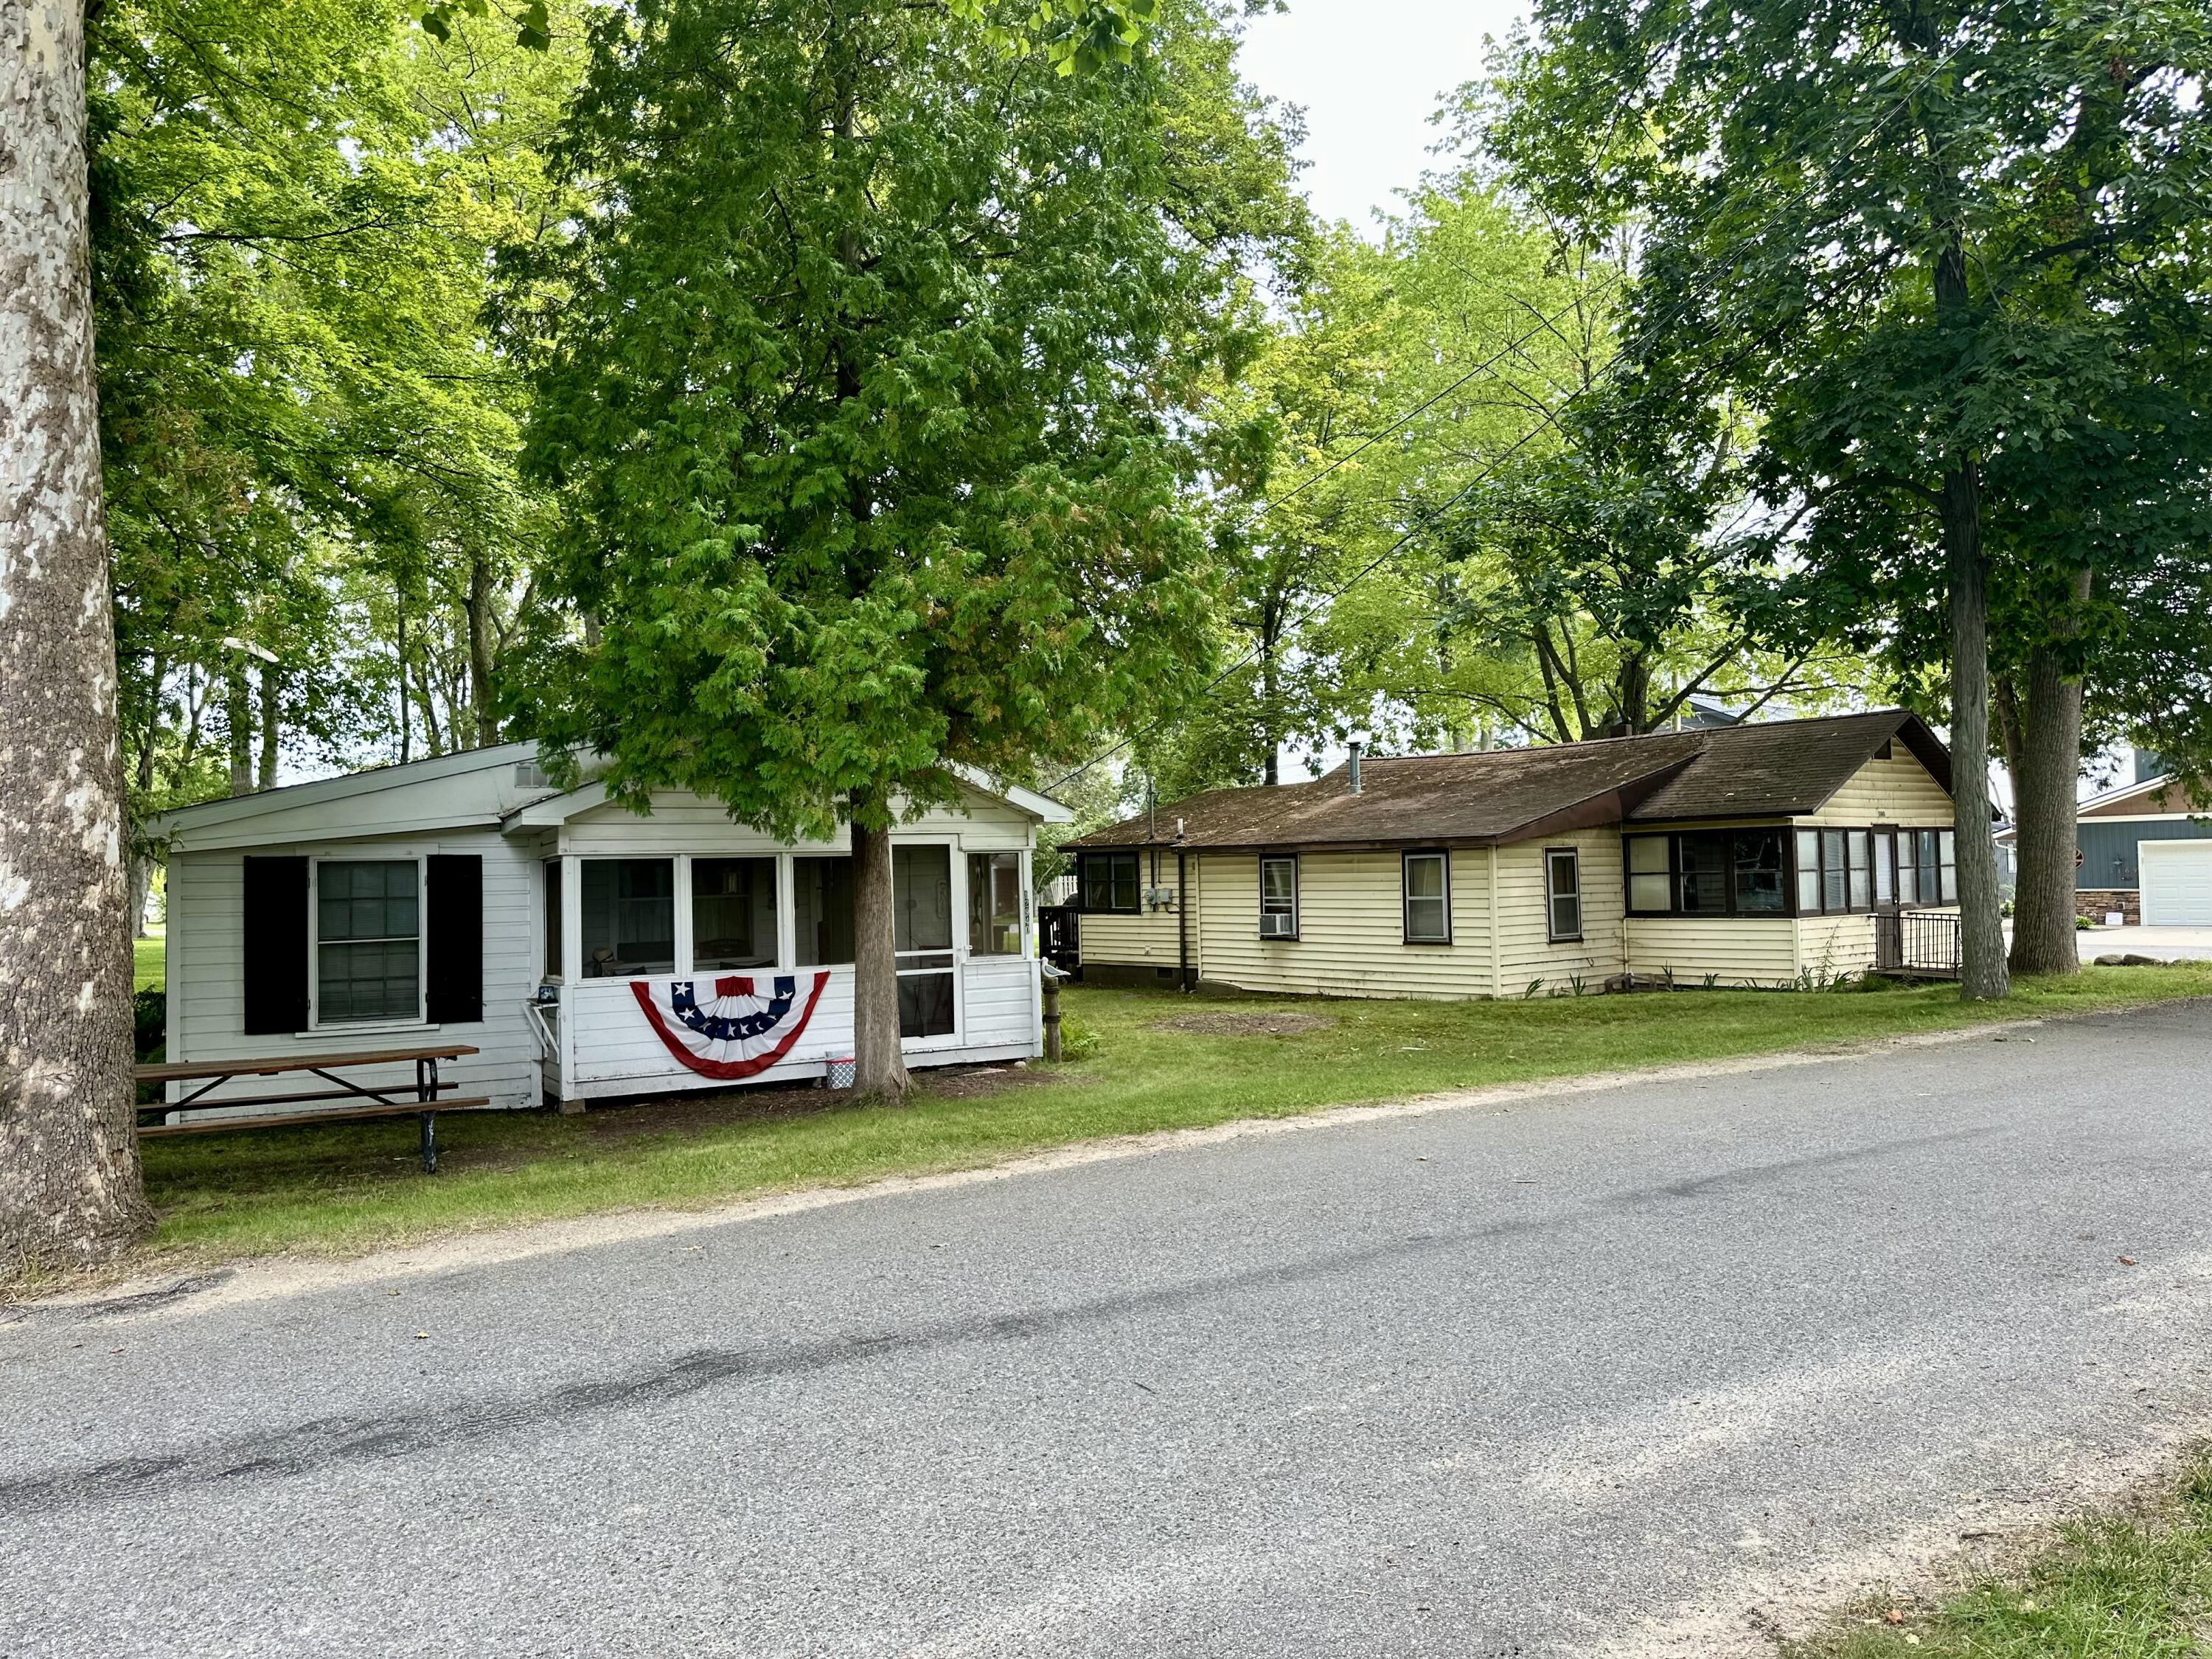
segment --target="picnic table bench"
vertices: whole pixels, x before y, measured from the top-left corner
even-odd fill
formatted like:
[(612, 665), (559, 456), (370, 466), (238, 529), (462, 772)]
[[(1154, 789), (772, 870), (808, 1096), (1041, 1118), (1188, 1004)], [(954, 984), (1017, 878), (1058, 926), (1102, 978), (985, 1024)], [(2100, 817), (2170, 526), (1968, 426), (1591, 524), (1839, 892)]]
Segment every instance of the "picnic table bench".
[[(477, 1109), (490, 1105), (488, 1097), (441, 1100), (442, 1092), (459, 1086), (438, 1076), (440, 1061), (476, 1054), (479, 1049), (462, 1043), (439, 1046), (139, 1065), (133, 1068), (134, 1079), (141, 1085), (199, 1084), (176, 1099), (141, 1103), (137, 1112), (166, 1114), (189, 1109), (204, 1100), (208, 1107), (273, 1106), (328, 1101), (345, 1103), (301, 1112), (204, 1118), (181, 1122), (139, 1123), (140, 1139), (408, 1115), (419, 1117), (421, 1158), (426, 1173), (437, 1170), (435, 1120), (441, 1111)], [(216, 1088), (237, 1078), (282, 1077), (289, 1073), (306, 1073), (335, 1086), (310, 1091), (209, 1097)], [(410, 1063), (415, 1066), (415, 1082), (368, 1084), (341, 1075), (349, 1068)]]

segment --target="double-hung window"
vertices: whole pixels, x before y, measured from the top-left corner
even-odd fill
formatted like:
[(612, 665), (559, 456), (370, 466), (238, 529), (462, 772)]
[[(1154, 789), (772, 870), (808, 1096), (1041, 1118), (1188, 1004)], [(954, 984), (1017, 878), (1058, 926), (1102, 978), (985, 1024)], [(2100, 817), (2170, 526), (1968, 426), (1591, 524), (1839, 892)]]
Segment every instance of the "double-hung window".
[[(1886, 834), (1864, 829), (1805, 829), (1796, 831), (1797, 909), (1802, 915), (1862, 913), (1890, 904), (1893, 892), (1890, 843)], [(1904, 884), (1905, 902), (1910, 902), (1911, 883)]]
[(1404, 942), (1410, 943), (1449, 944), (1451, 939), (1449, 890), (1449, 854), (1440, 851), (1409, 851), (1403, 855), (1401, 878)]
[[(1954, 830), (1930, 829), (1904, 832), (1904, 844), (1911, 848), (1917, 902), (1923, 906), (1951, 904), (1958, 901)], [(1901, 863), (1905, 855), (1900, 849)]]
[(1259, 861), (1260, 889), (1259, 936), (1264, 939), (1296, 940), (1298, 937), (1297, 898), (1297, 866), (1295, 854), (1262, 856)]
[(1139, 854), (1133, 851), (1087, 852), (1080, 855), (1079, 868), (1081, 908), (1085, 912), (1139, 913), (1141, 907)]
[(1543, 858), (1545, 862), (1548, 939), (1553, 942), (1577, 941), (1583, 938), (1583, 907), (1579, 875), (1579, 852), (1576, 848), (1547, 848)]
[(317, 863), (315, 1020), (320, 1024), (421, 1020), (423, 1017), (421, 866), (411, 859), (376, 860), (325, 860)]

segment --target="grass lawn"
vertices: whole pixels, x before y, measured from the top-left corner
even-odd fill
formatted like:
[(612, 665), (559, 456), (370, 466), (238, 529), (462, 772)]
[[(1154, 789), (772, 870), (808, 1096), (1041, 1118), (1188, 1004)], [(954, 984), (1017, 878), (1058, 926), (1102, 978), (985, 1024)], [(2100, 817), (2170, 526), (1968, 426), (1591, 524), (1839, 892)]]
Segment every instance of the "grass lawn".
[(134, 989), (162, 989), (165, 981), (166, 938), (164, 929), (157, 927), (150, 930), (149, 937), (134, 940)]
[(1826, 1632), (1784, 1649), (1784, 1659), (2185, 1659), (2208, 1652), (2204, 1632), (2212, 1622), (2212, 1466), (2200, 1461), (2190, 1467), (2171, 1499), (2136, 1514), (2106, 1517), (2068, 1527), (2057, 1544), (2009, 1575), (1988, 1578), (1935, 1608), (1863, 1608), (1836, 1620)]
[(988, 1078), (929, 1077), (906, 1108), (838, 1103), (819, 1091), (746, 1091), (604, 1109), (569, 1119), (544, 1112), (457, 1115), (441, 1121), (441, 1174), (426, 1178), (413, 1157), (413, 1120), (158, 1140), (144, 1146), (148, 1191), (161, 1218), (150, 1251), (198, 1260), (279, 1251), (343, 1255), (455, 1231), (642, 1206), (698, 1206), (772, 1190), (981, 1165), (1026, 1152), (1104, 1136), (1279, 1115), (1434, 1091), (1762, 1053), (2212, 993), (2212, 963), (2087, 970), (2075, 979), (2025, 984), (2000, 1008), (1961, 1004), (1950, 987), (1819, 993), (1705, 992), (1498, 1002), (1328, 1001), (1077, 988), (1064, 998), (1076, 1055), (1062, 1066)]

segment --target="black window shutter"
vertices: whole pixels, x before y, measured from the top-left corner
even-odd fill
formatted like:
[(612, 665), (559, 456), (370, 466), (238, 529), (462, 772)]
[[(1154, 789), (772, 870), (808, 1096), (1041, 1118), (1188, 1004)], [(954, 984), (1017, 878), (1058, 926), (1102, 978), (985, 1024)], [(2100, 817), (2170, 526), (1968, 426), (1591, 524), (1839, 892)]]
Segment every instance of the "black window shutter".
[(427, 860), (426, 906), (428, 959), (427, 1015), (432, 1024), (480, 1023), (483, 1017), (483, 859), (477, 855), (433, 855)]
[(242, 917), (243, 1030), (246, 1035), (293, 1033), (306, 1030), (308, 1021), (308, 860), (304, 857), (247, 857), (243, 860)]

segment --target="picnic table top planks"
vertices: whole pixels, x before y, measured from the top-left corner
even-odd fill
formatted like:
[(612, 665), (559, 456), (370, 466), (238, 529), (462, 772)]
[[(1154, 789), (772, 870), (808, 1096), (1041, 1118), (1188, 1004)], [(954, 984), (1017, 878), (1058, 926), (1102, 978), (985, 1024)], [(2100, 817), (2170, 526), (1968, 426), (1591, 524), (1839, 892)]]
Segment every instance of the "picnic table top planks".
[(134, 1081), (152, 1084), (233, 1077), (277, 1075), (287, 1072), (324, 1071), (352, 1066), (453, 1059), (473, 1055), (481, 1051), (472, 1045), (449, 1043), (419, 1047), (298, 1054), (274, 1057), (226, 1059), (143, 1064), (133, 1066)]

